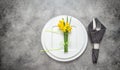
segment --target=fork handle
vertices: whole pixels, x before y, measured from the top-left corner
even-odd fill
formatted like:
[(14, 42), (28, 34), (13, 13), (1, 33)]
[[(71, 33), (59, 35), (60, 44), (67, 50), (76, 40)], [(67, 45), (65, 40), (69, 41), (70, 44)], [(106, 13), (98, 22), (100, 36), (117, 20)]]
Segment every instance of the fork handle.
[(92, 58), (93, 64), (96, 64), (98, 60), (99, 53), (99, 49), (94, 49), (93, 47), (92, 52)]

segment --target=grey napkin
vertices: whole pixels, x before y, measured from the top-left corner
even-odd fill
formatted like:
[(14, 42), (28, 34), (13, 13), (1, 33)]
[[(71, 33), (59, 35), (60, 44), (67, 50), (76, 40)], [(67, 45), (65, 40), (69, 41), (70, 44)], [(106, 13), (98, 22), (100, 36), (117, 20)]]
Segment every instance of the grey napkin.
[[(91, 22), (90, 23), (88, 27), (88, 33), (92, 44), (93, 43), (100, 43), (106, 30), (106, 28), (96, 17), (95, 20), (96, 23), (100, 23), (101, 25), (101, 30), (99, 31), (93, 30), (93, 21)], [(93, 47), (92, 52), (92, 60), (95, 65), (97, 62), (99, 53), (99, 49), (94, 49)]]

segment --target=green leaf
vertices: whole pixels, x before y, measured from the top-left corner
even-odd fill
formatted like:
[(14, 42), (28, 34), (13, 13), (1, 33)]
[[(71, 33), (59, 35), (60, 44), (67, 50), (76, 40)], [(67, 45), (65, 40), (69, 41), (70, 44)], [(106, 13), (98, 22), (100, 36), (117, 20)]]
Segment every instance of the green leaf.
[(68, 15), (66, 21), (67, 23), (68, 21)]
[(71, 24), (71, 17), (69, 23)]

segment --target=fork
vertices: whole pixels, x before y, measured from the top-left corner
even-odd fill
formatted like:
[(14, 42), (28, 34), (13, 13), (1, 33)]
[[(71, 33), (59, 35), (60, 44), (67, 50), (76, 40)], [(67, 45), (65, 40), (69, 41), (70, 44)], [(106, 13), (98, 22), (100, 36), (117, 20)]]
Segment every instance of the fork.
[(101, 24), (100, 23), (96, 23), (96, 31), (100, 31), (101, 29)]

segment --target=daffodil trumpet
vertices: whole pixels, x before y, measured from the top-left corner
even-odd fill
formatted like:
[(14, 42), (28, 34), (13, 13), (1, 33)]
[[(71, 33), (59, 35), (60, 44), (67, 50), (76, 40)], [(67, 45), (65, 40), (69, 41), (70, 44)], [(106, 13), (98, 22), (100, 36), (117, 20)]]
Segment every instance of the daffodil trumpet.
[(68, 21), (68, 16), (66, 22), (63, 20), (65, 19), (59, 20), (58, 26), (59, 28), (63, 33), (64, 37), (64, 51), (65, 53), (68, 52), (68, 36), (72, 29), (71, 24), (70, 26), (71, 21), (71, 17), (69, 23)]

